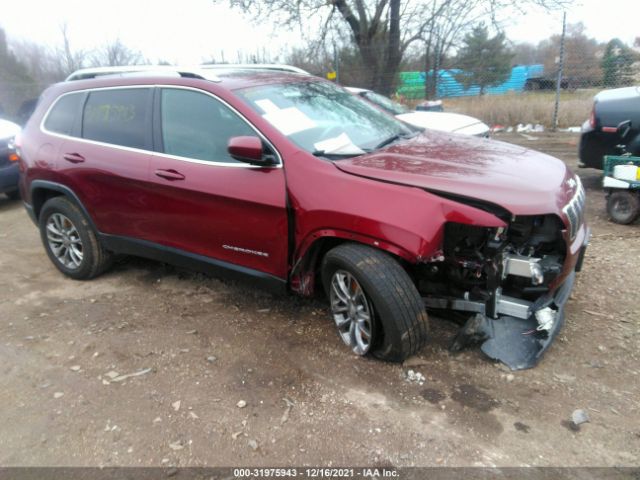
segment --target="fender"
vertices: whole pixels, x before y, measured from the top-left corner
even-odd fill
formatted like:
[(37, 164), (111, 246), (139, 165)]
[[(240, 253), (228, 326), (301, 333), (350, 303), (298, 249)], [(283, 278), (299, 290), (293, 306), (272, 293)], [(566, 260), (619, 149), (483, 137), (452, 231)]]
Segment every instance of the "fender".
[(33, 205), (27, 206), (27, 210), (32, 209), (33, 216), (32, 217), (37, 224), (40, 212), (42, 206), (49, 197), (45, 197), (41, 199), (37, 192), (39, 190), (45, 190), (58, 192), (62, 195), (68, 197), (77, 205), (88, 220), (94, 232), (99, 233), (92, 218), (89, 214), (86, 208), (75, 192), (68, 187), (58, 183), (46, 180), (33, 180), (30, 185), (30, 197)]
[[(291, 290), (299, 294), (307, 296), (312, 295), (314, 288), (316, 267), (319, 259), (331, 248), (345, 241), (357, 242), (386, 252), (410, 264), (423, 261), (436, 253), (442, 244), (445, 224), (449, 222), (461, 223), (485, 227), (505, 227), (507, 223), (493, 213), (481, 209), (476, 205), (470, 205), (442, 197), (438, 213), (440, 221), (438, 227), (428, 232), (415, 232), (404, 230), (404, 241), (408, 238), (415, 240), (405, 244), (413, 244), (416, 251), (411, 251), (399, 245), (389, 241), (338, 228), (325, 228), (316, 230), (306, 235), (300, 243), (293, 259), (289, 281)], [(402, 231), (396, 229), (396, 233)]]
[(360, 243), (371, 246), (378, 249), (386, 251), (409, 262), (415, 260), (415, 256), (405, 249), (387, 241), (350, 231), (330, 228), (332, 229), (322, 229), (312, 232), (305, 237), (298, 248), (295, 257), (296, 260), (302, 258), (307, 254), (314, 243), (322, 239), (331, 238), (335, 238)]
[(408, 251), (390, 243), (371, 237), (348, 231), (336, 229), (322, 229), (310, 233), (301, 243), (296, 253), (290, 275), (290, 287), (293, 292), (306, 296), (313, 295), (315, 284), (315, 266), (318, 260), (327, 250), (340, 243), (347, 241), (361, 243), (387, 252), (408, 261), (413, 257)]

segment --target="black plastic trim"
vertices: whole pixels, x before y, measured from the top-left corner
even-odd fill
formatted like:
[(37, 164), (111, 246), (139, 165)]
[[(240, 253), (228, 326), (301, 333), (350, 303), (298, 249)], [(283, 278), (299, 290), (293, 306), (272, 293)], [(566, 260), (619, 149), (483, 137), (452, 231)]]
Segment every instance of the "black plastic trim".
[(29, 217), (36, 226), (38, 226), (38, 221), (35, 215), (34, 210), (32, 205), (27, 203), (28, 202), (23, 201), (23, 205), (29, 216)]
[(497, 204), (472, 197), (468, 197), (461, 195), (427, 188), (423, 188), (427, 192), (440, 197), (459, 203), (487, 212), (508, 223), (514, 215), (511, 212), (505, 208)]
[[(71, 198), (82, 211), (94, 230), (94, 231), (98, 231), (92, 219), (84, 205), (77, 195), (68, 187), (58, 183), (45, 180), (35, 180), (31, 182), (30, 189), (30, 197), (33, 202), (33, 195), (35, 190), (41, 189), (57, 191)], [(35, 205), (33, 205), (34, 212), (34, 216), (38, 221), (39, 212), (35, 212)]]
[(591, 233), (590, 229), (588, 229), (586, 234), (585, 236), (585, 240), (580, 250), (579, 256), (574, 269), (576, 271), (575, 272), (579, 273), (582, 269), (583, 264)]
[(157, 87), (154, 87), (153, 95), (152, 118), (152, 148), (154, 152), (163, 153), (164, 150), (162, 134), (161, 113), (161, 89)]
[(105, 248), (116, 253), (138, 256), (209, 274), (240, 280), (251, 281), (262, 288), (280, 293), (287, 292), (287, 280), (256, 270), (201, 255), (143, 240), (120, 236), (100, 233), (98, 236), (100, 241)]

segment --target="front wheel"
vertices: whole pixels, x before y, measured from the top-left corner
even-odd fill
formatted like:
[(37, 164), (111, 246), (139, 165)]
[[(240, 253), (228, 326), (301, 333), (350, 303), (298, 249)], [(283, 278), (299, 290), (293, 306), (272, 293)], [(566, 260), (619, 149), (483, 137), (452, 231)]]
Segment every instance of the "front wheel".
[(426, 344), (428, 329), (428, 317), (421, 298), (414, 284), (399, 263), (386, 253), (363, 245), (347, 243), (334, 248), (325, 255), (322, 265), (322, 274), (323, 284), (329, 298), (332, 317), (342, 340), (358, 355), (372, 354), (383, 360), (400, 362), (417, 353)]
[(79, 280), (90, 279), (100, 274), (110, 266), (114, 255), (102, 248), (88, 220), (79, 208), (65, 197), (55, 197), (48, 200), (43, 206), (39, 218), (39, 224), (42, 242), (51, 261), (61, 272), (70, 277)]
[(623, 190), (612, 193), (607, 200), (607, 211), (611, 219), (615, 222), (621, 224), (630, 224), (640, 215), (640, 197), (639, 193)]

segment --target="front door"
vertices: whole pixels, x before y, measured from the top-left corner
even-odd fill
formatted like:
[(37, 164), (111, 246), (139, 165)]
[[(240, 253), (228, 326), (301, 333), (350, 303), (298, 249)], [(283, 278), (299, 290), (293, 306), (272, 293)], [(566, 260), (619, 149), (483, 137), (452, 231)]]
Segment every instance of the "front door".
[(146, 229), (153, 242), (176, 249), (220, 260), (239, 266), (261, 271), (282, 278), (287, 277), (288, 230), (284, 171), (281, 164), (271, 167), (256, 167), (233, 159), (227, 152), (227, 142), (232, 136), (259, 135), (248, 123), (226, 104), (209, 94), (197, 90), (167, 87), (157, 90), (155, 132), (156, 153), (151, 157), (149, 177), (153, 186)]

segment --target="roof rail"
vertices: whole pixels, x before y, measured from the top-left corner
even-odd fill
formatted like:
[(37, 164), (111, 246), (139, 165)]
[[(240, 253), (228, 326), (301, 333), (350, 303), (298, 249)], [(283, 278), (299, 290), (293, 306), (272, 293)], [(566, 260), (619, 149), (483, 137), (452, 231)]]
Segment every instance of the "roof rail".
[(124, 66), (102, 67), (88, 68), (77, 70), (68, 76), (64, 81), (70, 81), (92, 79), (99, 77), (110, 76), (120, 76), (120, 77), (157, 75), (166, 76), (175, 76), (206, 79), (206, 80), (219, 82), (221, 80), (211, 72), (206, 71), (200, 67), (157, 66), (149, 65), (138, 65), (136, 66)]
[(294, 66), (283, 64), (223, 64), (203, 64), (198, 67), (204, 69), (240, 70), (259, 70), (280, 71), (310, 75), (310, 73), (300, 68)]
[(197, 78), (201, 78), (212, 81), (221, 81), (212, 71), (217, 70), (225, 70), (229, 71), (240, 70), (275, 71), (294, 73), (305, 75), (310, 75), (310, 73), (304, 70), (294, 66), (282, 64), (205, 64), (194, 67), (174, 66), (135, 65), (129, 66), (95, 67), (76, 70), (65, 79), (65, 81), (83, 80), (106, 76), (130, 76), (155, 75), (167, 75)]

